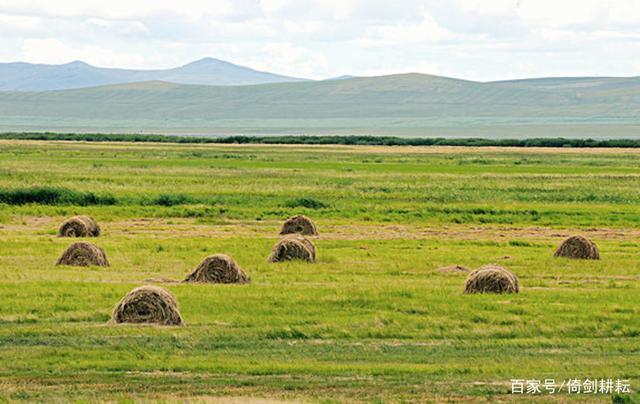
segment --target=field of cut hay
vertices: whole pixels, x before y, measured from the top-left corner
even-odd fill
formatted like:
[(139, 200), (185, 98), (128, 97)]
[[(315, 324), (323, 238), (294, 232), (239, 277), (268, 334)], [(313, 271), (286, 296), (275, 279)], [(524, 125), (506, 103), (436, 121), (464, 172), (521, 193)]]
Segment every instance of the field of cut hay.
[[(501, 149), (314, 146), (200, 145), (0, 141), (0, 400), (16, 400), (215, 400), (220, 398), (351, 402), (477, 401), (550, 400), (544, 382), (607, 380), (624, 381), (631, 390), (579, 395), (561, 388), (553, 398), (563, 400), (637, 402), (640, 378), (640, 150)], [(60, 224), (79, 214), (95, 219), (85, 237), (60, 237)], [(284, 221), (299, 214), (314, 221), (306, 237), (282, 234)], [(541, 392), (529, 395), (512, 394), (514, 380), (541, 381)], [(560, 244), (574, 234), (586, 237), (589, 242)], [(74, 242), (88, 243), (68, 250)]]

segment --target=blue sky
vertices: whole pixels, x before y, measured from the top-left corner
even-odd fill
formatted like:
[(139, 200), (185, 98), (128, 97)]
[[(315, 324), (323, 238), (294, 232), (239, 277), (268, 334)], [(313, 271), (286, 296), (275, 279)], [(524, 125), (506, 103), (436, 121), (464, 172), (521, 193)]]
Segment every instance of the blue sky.
[(316, 1), (270, 0), (200, 1), (125, 0), (93, 1), (0, 0), (0, 62), (23, 61), (43, 63), (62, 63), (78, 60), (105, 67), (154, 68), (175, 67), (203, 57), (210, 56), (277, 73), (310, 78), (324, 78), (346, 74), (377, 75), (404, 72), (419, 72), (479, 80), (489, 80), (549, 76), (617, 75), (624, 76), (640, 75), (640, 0), (397, 0), (328, 0)]

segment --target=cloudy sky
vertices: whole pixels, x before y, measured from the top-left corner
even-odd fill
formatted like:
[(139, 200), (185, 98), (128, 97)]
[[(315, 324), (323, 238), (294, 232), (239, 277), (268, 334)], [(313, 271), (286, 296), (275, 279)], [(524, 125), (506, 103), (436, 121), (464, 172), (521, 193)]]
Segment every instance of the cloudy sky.
[(206, 56), (219, 58), (262, 70), (309, 78), (323, 78), (345, 74), (374, 75), (413, 71), (479, 80), (488, 80), (543, 76), (607, 75), (626, 76), (640, 75), (640, 0), (277, 0), (186, 0), (174, 1), (152, 0), (0, 0), (0, 62), (21, 61), (44, 63), (63, 63), (79, 59), (103, 67), (152, 68), (175, 67)]

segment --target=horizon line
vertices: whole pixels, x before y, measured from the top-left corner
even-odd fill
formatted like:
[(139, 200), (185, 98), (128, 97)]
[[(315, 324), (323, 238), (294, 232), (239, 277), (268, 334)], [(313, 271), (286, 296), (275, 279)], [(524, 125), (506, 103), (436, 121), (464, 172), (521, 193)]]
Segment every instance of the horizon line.
[[(295, 75), (294, 76), (270, 71), (255, 69), (255, 68), (215, 57), (205, 56), (186, 63), (171, 67), (157, 67), (151, 68), (129, 67), (111, 67), (99, 66), (79, 59), (75, 59), (68, 62), (60, 63), (50, 63), (30, 62), (22, 60), (12, 61), (0, 61), (0, 65), (17, 64), (23, 64), (35, 66), (62, 66), (74, 64), (81, 64), (100, 69), (128, 70), (141, 71), (159, 71), (177, 69), (191, 65), (200, 62), (209, 60), (232, 65), (240, 68), (249, 69), (258, 72), (280, 76), (303, 81), (328, 81), (334, 79), (372, 78), (405, 75), (422, 75), (478, 83), (494, 83), (533, 80), (550, 79), (629, 79), (640, 78), (640, 75), (621, 76), (611, 75), (567, 75), (527, 76), (515, 78), (511, 78), (487, 80), (477, 80), (460, 77), (454, 75), (450, 76), (445, 74), (436, 74), (427, 72), (417, 71), (392, 72), (383, 74), (363, 75), (357, 75), (348, 73), (319, 79), (311, 79)], [(140, 83), (150, 81), (144, 79)], [(180, 83), (166, 82), (174, 84), (182, 84)]]

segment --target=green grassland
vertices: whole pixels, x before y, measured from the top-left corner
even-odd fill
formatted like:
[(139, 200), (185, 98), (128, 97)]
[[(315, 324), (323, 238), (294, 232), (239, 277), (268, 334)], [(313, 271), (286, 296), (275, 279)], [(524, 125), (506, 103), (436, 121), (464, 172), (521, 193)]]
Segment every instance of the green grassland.
[[(0, 400), (35, 400), (216, 399), (228, 397), (332, 401), (376, 401), (511, 400), (510, 379), (620, 378), (630, 380), (633, 392), (616, 400), (639, 400), (640, 377), (640, 150), (623, 149), (544, 149), (267, 145), (198, 145), (21, 141), (0, 141)], [(230, 253), (253, 279), (250, 285), (211, 285), (161, 284), (177, 297), (186, 327), (108, 325), (112, 308), (126, 292), (152, 278), (181, 279), (210, 253)], [(57, 225), (72, 214), (91, 214), (102, 224), (103, 236), (92, 240), (105, 249), (112, 265), (107, 268), (55, 267), (54, 262), (71, 240), (56, 237)], [(315, 218), (319, 229), (318, 262), (270, 264), (266, 260), (283, 219), (299, 212)], [(439, 267), (456, 264), (473, 268), (489, 263), (504, 265), (519, 275), (523, 290), (517, 295), (462, 295), (465, 274), (439, 272)], [(565, 235), (583, 233), (598, 243), (603, 260), (588, 262), (552, 258), (553, 250)], [(609, 396), (563, 394), (556, 401), (611, 401)], [(549, 400), (549, 396), (528, 396), (527, 400)]]

